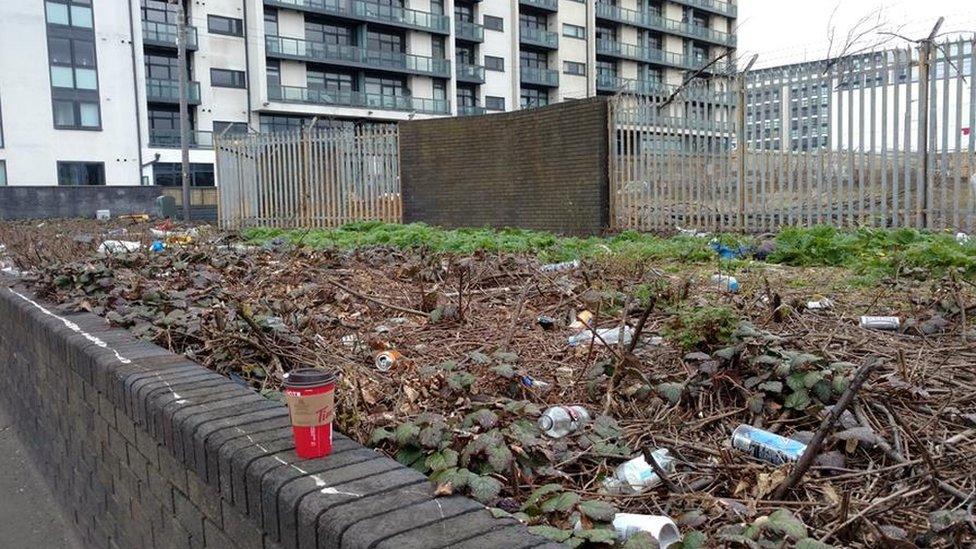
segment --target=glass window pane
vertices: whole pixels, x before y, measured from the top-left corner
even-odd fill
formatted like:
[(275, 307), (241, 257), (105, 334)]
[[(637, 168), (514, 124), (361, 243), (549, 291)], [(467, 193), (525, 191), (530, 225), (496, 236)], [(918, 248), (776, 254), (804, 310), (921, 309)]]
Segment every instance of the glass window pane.
[(71, 6), (71, 23), (73, 27), (92, 28), (93, 26), (92, 11), (89, 7)]
[(46, 10), (48, 23), (52, 24), (69, 25), (68, 7), (66, 5), (50, 2), (46, 2)]
[(74, 63), (76, 66), (89, 67), (94, 67), (96, 63), (95, 60), (95, 51), (93, 42), (81, 40), (74, 40)]
[(70, 101), (54, 101), (54, 120), (56, 126), (75, 126), (76, 124), (74, 112), (74, 104)]
[(49, 38), (49, 50), (51, 62), (57, 64), (66, 64), (70, 65), (72, 61), (71, 50), (71, 43), (69, 39), (59, 38)]
[(0, 186), (4, 186), (7, 185), (6, 169), (6, 165), (4, 160), (0, 160)]
[(99, 105), (96, 103), (79, 103), (81, 120), (81, 127), (97, 127), (100, 125), (99, 116)]
[(97, 90), (97, 74), (95, 70), (89, 69), (75, 69), (76, 81), (76, 86), (78, 89), (93, 90)]
[(51, 79), (53, 87), (64, 88), (74, 88), (73, 71), (71, 67), (51, 66)]

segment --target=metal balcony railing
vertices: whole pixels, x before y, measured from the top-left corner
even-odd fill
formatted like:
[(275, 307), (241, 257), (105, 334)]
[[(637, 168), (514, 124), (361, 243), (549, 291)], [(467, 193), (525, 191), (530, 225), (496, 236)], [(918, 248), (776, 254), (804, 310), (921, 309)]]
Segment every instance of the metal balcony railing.
[(558, 49), (558, 34), (547, 30), (523, 25), (520, 28), (520, 41), (524, 43), (554, 49)]
[(558, 71), (554, 70), (535, 67), (520, 66), (520, 80), (522, 83), (554, 87), (558, 87), (559, 83), (559, 75)]
[(481, 115), (486, 114), (486, 110), (484, 107), (473, 105), (458, 105), (458, 116), (470, 116)]
[(266, 55), (274, 57), (278, 56), (299, 58), (319, 62), (333, 62), (344, 64), (362, 65), (374, 68), (437, 76), (446, 78), (450, 77), (450, 61), (431, 57), (395, 52), (374, 51), (348, 45), (331, 44), (270, 35), (266, 39)]
[(483, 83), (485, 82), (485, 70), (484, 66), (459, 62), (457, 64), (456, 75), (458, 80), (466, 82)]
[(596, 17), (668, 33), (681, 35), (726, 46), (734, 46), (736, 42), (735, 36), (695, 24), (665, 18), (655, 11), (644, 12), (625, 8), (609, 4), (596, 3)]
[(396, 24), (433, 32), (449, 33), (449, 20), (447, 16), (385, 4), (374, 3), (361, 0), (353, 0), (353, 12), (356, 16), (379, 22)]
[[(150, 129), (149, 134), (149, 143), (150, 147), (168, 148), (179, 148), (181, 145), (181, 139), (180, 130), (176, 129)], [(213, 132), (196, 130), (190, 130), (189, 135), (191, 148), (208, 149), (213, 149)]]
[[(179, 103), (179, 81), (175, 80), (146, 78), (146, 93), (148, 101)], [(190, 81), (188, 87), (188, 92), (187, 99), (190, 104), (200, 104), (200, 88), (198, 82)]]
[(316, 88), (307, 88), (291, 86), (269, 86), (268, 91), (269, 99), (274, 101), (328, 105), (404, 111), (413, 111), (432, 114), (450, 114), (450, 101), (444, 100), (406, 96), (398, 96), (368, 93), (349, 90), (335, 90)]
[[(173, 24), (142, 20), (143, 41), (154, 45), (167, 46), (176, 48), (177, 44), (177, 25)], [(190, 26), (186, 27), (187, 49), (194, 50), (197, 48), (197, 28)]]
[(549, 11), (558, 11), (558, 0), (520, 0), (520, 4), (537, 8)]
[(455, 19), (455, 27), (456, 37), (459, 39), (477, 42), (484, 42), (484, 29), (483, 25), (471, 22)]
[(715, 13), (729, 17), (737, 17), (737, 6), (731, 3), (718, 0), (672, 0), (677, 3), (699, 8)]

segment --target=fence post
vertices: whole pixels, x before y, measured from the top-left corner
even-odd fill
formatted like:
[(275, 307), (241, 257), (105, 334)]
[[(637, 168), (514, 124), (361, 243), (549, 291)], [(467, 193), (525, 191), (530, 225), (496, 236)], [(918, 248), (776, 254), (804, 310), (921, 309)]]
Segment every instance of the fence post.
[(930, 86), (930, 58), (932, 50), (930, 41), (923, 41), (919, 47), (919, 97), (918, 148), (920, 157), (919, 174), (918, 199), (916, 203), (916, 227), (925, 228), (928, 224), (928, 169), (929, 155), (928, 146)]
[(746, 152), (747, 148), (746, 137), (746, 108), (747, 104), (746, 89), (746, 72), (742, 71), (736, 78), (737, 92), (737, 110), (736, 139), (738, 144), (737, 159), (737, 207), (738, 215), (737, 226), (742, 233), (746, 232), (745, 204), (746, 194), (745, 190), (746, 180)]

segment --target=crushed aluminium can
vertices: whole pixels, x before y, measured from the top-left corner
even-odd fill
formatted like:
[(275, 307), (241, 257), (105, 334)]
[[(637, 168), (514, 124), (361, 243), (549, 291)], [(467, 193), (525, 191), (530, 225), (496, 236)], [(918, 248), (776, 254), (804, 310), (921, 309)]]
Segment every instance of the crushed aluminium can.
[(900, 326), (900, 321), (899, 317), (889, 316), (860, 316), (860, 326), (867, 329), (886, 330), (898, 330)]
[(798, 460), (802, 454), (806, 451), (807, 445), (795, 440), (744, 424), (741, 424), (732, 433), (732, 446), (751, 455), (756, 458), (774, 465), (780, 465)]
[(394, 350), (388, 350), (377, 354), (374, 360), (374, 364), (377, 370), (383, 372), (387, 372), (403, 358), (402, 354)]

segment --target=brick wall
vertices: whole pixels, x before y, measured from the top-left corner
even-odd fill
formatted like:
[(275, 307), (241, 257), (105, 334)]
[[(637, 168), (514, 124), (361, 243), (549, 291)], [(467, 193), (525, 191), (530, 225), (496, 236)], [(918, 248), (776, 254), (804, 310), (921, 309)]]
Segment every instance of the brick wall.
[(493, 115), (404, 122), (400, 124), (400, 164), (405, 222), (421, 221), (445, 227), (469, 227), (473, 226), (516, 227), (579, 235), (597, 234), (608, 226), (608, 137), (607, 102), (602, 98), (560, 103), (544, 108)]
[(65, 314), (38, 301), (26, 290), (0, 282), (0, 404), (7, 408), (37, 462), (89, 546), (101, 548), (171, 548), (214, 547), (238, 549), (372, 547), (380, 548), (495, 547), (511, 548), (547, 546), (545, 540), (531, 535), (517, 522), (493, 519), (483, 506), (460, 496), (433, 498), (430, 482), (421, 474), (337, 434), (332, 455), (324, 459), (302, 461), (294, 454), (286, 408), (184, 358), (142, 341), (88, 313)]
[[(94, 218), (98, 209), (108, 209), (113, 217), (123, 214), (144, 213), (153, 214), (155, 198), (164, 193), (165, 187), (149, 186), (0, 186), (0, 220), (11, 219)], [(216, 205), (196, 205), (191, 201), (191, 216), (194, 220), (210, 222), (217, 221)]]

